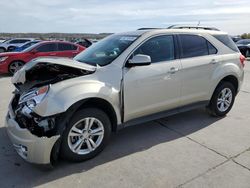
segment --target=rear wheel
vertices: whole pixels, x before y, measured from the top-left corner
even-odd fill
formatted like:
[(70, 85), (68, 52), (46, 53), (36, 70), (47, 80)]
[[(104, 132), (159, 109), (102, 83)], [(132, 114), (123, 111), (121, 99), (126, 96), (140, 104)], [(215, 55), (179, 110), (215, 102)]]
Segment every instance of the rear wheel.
[(9, 52), (14, 51), (16, 47), (14, 46), (9, 46), (7, 50)]
[(13, 61), (9, 66), (9, 73), (13, 75), (13, 74), (23, 67), (24, 63), (21, 61)]
[(109, 119), (107, 115), (101, 110), (94, 108), (85, 108), (85, 109), (78, 111), (73, 117), (66, 128), (62, 136), (61, 155), (64, 159), (71, 161), (76, 161), (74, 162), (83, 161), (92, 158), (102, 151), (107, 144), (111, 134), (111, 124)]
[(208, 107), (208, 109), (211, 115), (221, 117), (226, 115), (231, 109), (234, 103), (236, 93), (235, 88), (230, 82), (222, 82), (216, 89), (210, 101), (210, 103)]
[(0, 53), (2, 53), (6, 51), (5, 48), (0, 48)]

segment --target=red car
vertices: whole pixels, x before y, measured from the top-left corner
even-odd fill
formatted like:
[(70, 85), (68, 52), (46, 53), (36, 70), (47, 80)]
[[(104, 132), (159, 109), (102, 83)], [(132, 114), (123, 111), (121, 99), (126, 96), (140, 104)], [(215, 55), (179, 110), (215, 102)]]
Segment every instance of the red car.
[(0, 73), (9, 73), (13, 74), (25, 64), (35, 58), (43, 56), (48, 56), (65, 57), (72, 58), (75, 56), (79, 53), (86, 49), (86, 48), (77, 44), (72, 43), (68, 42), (56, 41), (44, 41), (36, 44), (20, 52), (12, 52), (0, 53)]

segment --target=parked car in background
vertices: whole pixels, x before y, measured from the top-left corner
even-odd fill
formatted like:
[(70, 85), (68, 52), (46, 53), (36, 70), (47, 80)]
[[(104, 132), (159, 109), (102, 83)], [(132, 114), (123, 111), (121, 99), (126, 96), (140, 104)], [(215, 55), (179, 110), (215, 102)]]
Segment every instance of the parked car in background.
[(27, 42), (32, 41), (35, 39), (25, 38), (17, 38), (13, 39), (7, 40), (1, 43), (0, 44), (0, 53), (3, 52), (9, 51), (14, 48), (17, 47), (18, 47)]
[(0, 73), (8, 73), (13, 74), (18, 70), (26, 63), (32, 60), (32, 59), (44, 56), (63, 57), (73, 58), (76, 55), (82, 51), (86, 48), (76, 44), (68, 42), (56, 41), (44, 41), (36, 44), (27, 48), (21, 52), (12, 52), (0, 53)]
[(78, 44), (82, 46), (87, 48), (92, 45), (92, 42), (90, 40), (86, 39), (82, 39), (82, 40), (76, 42), (76, 44)]
[(240, 36), (231, 36), (232, 40), (235, 42), (237, 42), (242, 39)]
[(14, 47), (13, 49), (9, 49), (11, 50), (9, 51), (20, 52), (33, 45), (39, 42), (41, 42), (41, 40), (35, 40), (27, 42), (22, 45), (18, 47)]
[(0, 38), (0, 44), (4, 42), (5, 41), (7, 40), (5, 39)]
[(245, 57), (250, 57), (250, 39), (241, 39), (243, 40), (239, 40), (236, 44), (237, 44), (237, 46), (241, 52)]
[(155, 29), (129, 32), (112, 35), (91, 46), (71, 60), (59, 58), (55, 59), (47, 58), (36, 59), (27, 64), (14, 75), (12, 82), (16, 88), (6, 119), (7, 132), (18, 154), (27, 161), (38, 164), (51, 164), (60, 156), (68, 161), (83, 161), (94, 157), (103, 150), (113, 132), (125, 127), (157, 119), (196, 108), (207, 108), (211, 115), (220, 117), (224, 116), (231, 110), (236, 96), (242, 85), (244, 73), (243, 68), (245, 59), (229, 36), (225, 33), (220, 31), (195, 29)]

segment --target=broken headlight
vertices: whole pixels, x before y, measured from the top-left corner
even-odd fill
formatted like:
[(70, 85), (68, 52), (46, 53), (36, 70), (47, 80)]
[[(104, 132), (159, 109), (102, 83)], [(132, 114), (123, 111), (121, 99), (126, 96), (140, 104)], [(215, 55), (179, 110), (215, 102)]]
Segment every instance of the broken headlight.
[(21, 95), (20, 97), (19, 104), (21, 104), (25, 103), (27, 107), (30, 107), (28, 108), (32, 109), (38, 104), (42, 102), (42, 101), (46, 96), (49, 90), (49, 85), (45, 86), (38, 88), (32, 90), (28, 92)]

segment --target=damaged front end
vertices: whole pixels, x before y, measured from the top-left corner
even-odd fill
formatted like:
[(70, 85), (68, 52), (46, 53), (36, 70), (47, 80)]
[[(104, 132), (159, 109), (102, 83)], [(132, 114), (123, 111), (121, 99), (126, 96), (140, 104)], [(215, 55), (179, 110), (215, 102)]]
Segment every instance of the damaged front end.
[(76, 64), (71, 65), (69, 62), (60, 63), (54, 60), (46, 60), (44, 57), (43, 61), (34, 60), (35, 61), (19, 70), (13, 77), (12, 81), (16, 88), (14, 92), (14, 96), (9, 106), (9, 111), (6, 120), (6, 124), (9, 136), (13, 143), (13, 144), (20, 156), (30, 162), (40, 164), (47, 164), (51, 162), (51, 155), (53, 147), (60, 136), (57, 129), (57, 125), (61, 114), (57, 114), (47, 117), (49, 116), (44, 117), (35, 113), (36, 107), (45, 100), (45, 99), (49, 94), (50, 89), (54, 84), (64, 80), (82, 76), (93, 73), (96, 70), (92, 67), (88, 67), (84, 69), (81, 64), (79, 69)]
[(55, 121), (56, 115), (52, 117), (42, 117), (36, 114), (33, 110), (36, 106), (37, 105), (45, 98), (50, 86), (48, 85), (49, 86), (45, 86), (38, 88), (40, 89), (34, 89), (26, 93), (20, 94), (19, 94), (16, 89), (16, 92), (11, 104), (12, 109), (15, 115), (15, 119), (22, 129), (23, 128), (28, 129), (31, 133), (39, 137), (45, 136), (48, 137), (55, 135)]

